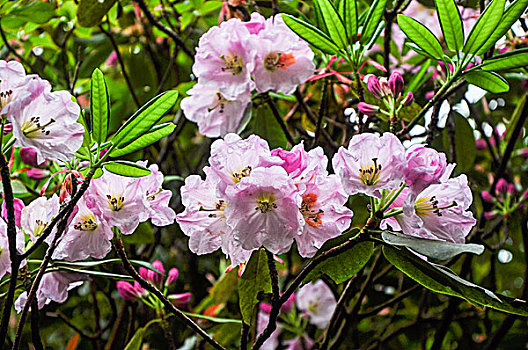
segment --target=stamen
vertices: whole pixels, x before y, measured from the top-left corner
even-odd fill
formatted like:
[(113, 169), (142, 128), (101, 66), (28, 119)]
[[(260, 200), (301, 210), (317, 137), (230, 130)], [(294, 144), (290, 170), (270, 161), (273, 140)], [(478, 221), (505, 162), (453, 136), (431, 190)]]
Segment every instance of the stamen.
[(125, 202), (124, 204), (125, 198), (122, 196), (116, 197), (111, 195), (107, 195), (107, 201), (112, 211), (118, 212), (123, 209)]
[(74, 225), (75, 230), (86, 231), (94, 231), (97, 229), (98, 225), (93, 216), (94, 215), (87, 215), (81, 219), (78, 223)]
[(370, 186), (376, 185), (379, 180), (380, 174), (382, 168), (381, 164), (377, 164), (377, 158), (373, 158), (371, 164), (367, 166), (362, 166), (359, 170), (359, 175), (362, 182), (367, 185)]
[(277, 208), (276, 202), (275, 204), (274, 201), (274, 197), (270, 195), (262, 195), (257, 201), (257, 207), (255, 207), (255, 210), (260, 212), (264, 214), (269, 212)]
[(24, 135), (29, 138), (34, 138), (39, 136), (38, 132), (44, 135), (49, 135), (50, 131), (45, 128), (50, 125), (56, 121), (52, 119), (44, 125), (41, 125), (40, 119), (39, 115), (35, 117), (31, 117), (29, 121), (24, 122), (21, 127), (21, 129)]
[(233, 172), (232, 174), (233, 180), (235, 184), (241, 181), (241, 179), (250, 175), (252, 168), (251, 166), (247, 166), (247, 167), (238, 172)]
[(244, 66), (242, 61), (236, 54), (232, 54), (234, 55), (228, 56), (222, 55), (220, 58), (225, 62), (225, 66), (221, 68), (222, 72), (230, 71), (232, 75), (237, 75), (241, 73), (242, 73)]

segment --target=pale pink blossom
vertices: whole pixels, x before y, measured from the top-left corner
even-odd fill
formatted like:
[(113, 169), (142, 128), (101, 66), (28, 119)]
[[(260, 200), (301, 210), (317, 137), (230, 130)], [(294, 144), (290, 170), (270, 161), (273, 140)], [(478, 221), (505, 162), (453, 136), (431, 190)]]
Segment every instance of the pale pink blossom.
[(252, 34), (257, 34), (265, 28), (266, 20), (266, 18), (259, 13), (254, 11), (251, 15), (250, 20), (247, 22), (242, 22), (245, 27), (247, 28), (251, 35)]
[(313, 62), (314, 54), (309, 45), (290, 29), (284, 22), (280, 14), (266, 20), (265, 29), (258, 33), (258, 40), (256, 61), (253, 73), (257, 91), (262, 92), (270, 90), (287, 94), (292, 94), (299, 84), (303, 83), (315, 73), (315, 66)]
[(289, 151), (278, 148), (271, 151), (271, 154), (280, 158), (285, 162), (281, 165), (286, 171), (290, 177), (295, 178), (301, 174), (308, 166), (308, 153), (304, 149), (304, 143), (299, 143), (301, 144), (296, 145)]
[(445, 154), (439, 152), (434, 149), (421, 144), (417, 144), (410, 147), (406, 152), (405, 157), (406, 155), (405, 181), (411, 190), (409, 197), (409, 201), (414, 201), (416, 195), (430, 185), (440, 183), (441, 176), (446, 172), (447, 163)]
[[(22, 226), (21, 225), (21, 214), (22, 210), (25, 206), (24, 202), (18, 198), (13, 198), (14, 203), (13, 204), (14, 208), (15, 224), (18, 227)], [(5, 199), (2, 203), (1, 208), (1, 215), (7, 222), (7, 211)]]
[[(0, 219), (0, 279), (7, 273), (11, 273), (11, 263), (9, 247), (9, 241), (7, 235), (7, 225), (5, 221)], [(19, 253), (22, 253), (25, 246), (25, 237), (23, 233), (17, 228), (16, 235), (16, 248)], [(24, 259), (21, 263), (21, 266), (25, 266), (26, 262)]]
[[(27, 206), (22, 209), (21, 214), (21, 227), (24, 233), (28, 235), (31, 241), (35, 241), (44, 231), (56, 215), (58, 215), (60, 209), (59, 198), (55, 193), (51, 198), (41, 197), (34, 200)], [(56, 231), (56, 226), (46, 240), (48, 244), (51, 242)]]
[(228, 187), (226, 193), (228, 200), (228, 204), (224, 211), (227, 224), (233, 229), (235, 241), (244, 249), (249, 250), (264, 247), (274, 254), (279, 254), (288, 251), (295, 237), (303, 230), (304, 220), (299, 211), (301, 198), (294, 183), (282, 167), (274, 166), (269, 168), (259, 168), (252, 170), (251, 175), (241, 179), (237, 186)]
[[(164, 190), (162, 186), (164, 179), (164, 175), (160, 172), (157, 164), (152, 164), (148, 167), (151, 172), (149, 175), (139, 178), (139, 185), (141, 189), (145, 194), (146, 204), (148, 211), (148, 217), (155, 226), (166, 226), (171, 224), (174, 222), (176, 215), (173, 209), (169, 206), (172, 193), (170, 190)], [(148, 162), (137, 162), (145, 167)]]
[[(281, 331), (280, 327), (277, 327), (272, 333), (268, 339), (262, 345), (261, 349), (266, 350), (275, 350), (279, 348), (279, 338)], [(257, 314), (257, 324), (256, 328), (257, 334), (261, 334), (266, 328), (268, 324), (269, 320), (269, 314), (262, 311)]]
[(100, 259), (104, 258), (111, 250), (112, 246), (110, 241), (113, 236), (111, 228), (108, 224), (102, 217), (100, 209), (96, 207), (88, 208), (85, 200), (81, 199), (77, 205), (78, 210), (72, 220), (53, 255), (53, 259), (57, 260), (62, 259), (70, 261), (77, 261), (86, 259), (89, 257)]
[(187, 92), (190, 96), (183, 99), (181, 103), (181, 107), (187, 119), (197, 123), (201, 134), (208, 137), (222, 137), (229, 133), (238, 131), (246, 111), (251, 101), (251, 94), (249, 90), (244, 90), (235, 96), (227, 97), (221, 93), (216, 83), (202, 83), (200, 82)]
[(313, 348), (315, 344), (313, 340), (307, 336), (306, 335), (302, 335), (290, 340), (288, 340), (284, 342), (286, 346), (285, 350), (309, 350)]
[(321, 280), (318, 280), (314, 283), (309, 283), (300, 288), (296, 295), (296, 304), (298, 309), (308, 316), (309, 322), (319, 328), (325, 328), (329, 323), (337, 303), (333, 294), (329, 287)]
[(256, 51), (255, 46), (255, 38), (243, 24), (239, 19), (231, 19), (212, 28), (200, 38), (196, 53), (193, 71), (200, 81), (214, 82), (224, 97), (231, 100), (243, 93), (254, 88), (254, 83), (251, 79), (251, 72), (253, 71)]
[(13, 133), (16, 138), (15, 147), (30, 147), (34, 148), (37, 154), (37, 163), (41, 163), (48, 159), (58, 161), (68, 161), (72, 159), (75, 153), (81, 146), (83, 141), (84, 127), (77, 121), (80, 115), (80, 108), (76, 103), (72, 101), (72, 97), (67, 91), (57, 91), (49, 94), (47, 97), (41, 94), (25, 107), (14, 114), (12, 119), (13, 129)]
[(403, 146), (396, 136), (390, 133), (385, 133), (382, 137), (369, 133), (362, 134), (353, 136), (349, 144), (348, 148), (340, 147), (337, 153), (332, 160), (333, 167), (336, 173), (341, 180), (346, 193), (350, 195), (361, 193), (371, 196), (379, 196), (379, 190), (383, 189), (387, 189), (391, 190), (397, 188), (404, 180), (405, 158), (405, 152)]

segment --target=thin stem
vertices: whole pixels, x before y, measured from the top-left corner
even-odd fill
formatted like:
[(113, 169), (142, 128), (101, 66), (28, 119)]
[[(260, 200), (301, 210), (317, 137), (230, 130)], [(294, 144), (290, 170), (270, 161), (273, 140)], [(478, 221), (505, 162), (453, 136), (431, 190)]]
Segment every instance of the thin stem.
[(268, 94), (267, 98), (267, 102), (274, 116), (281, 128), (287, 140), (292, 146), (295, 145), (295, 141), (294, 141), (293, 137), (289, 131), (287, 126), (284, 120), (281, 116), (278, 110), (271, 97)]
[(38, 302), (35, 298), (31, 305), (31, 333), (33, 344), (36, 350), (44, 350), (44, 348), (40, 337), (39, 330), (39, 317)]

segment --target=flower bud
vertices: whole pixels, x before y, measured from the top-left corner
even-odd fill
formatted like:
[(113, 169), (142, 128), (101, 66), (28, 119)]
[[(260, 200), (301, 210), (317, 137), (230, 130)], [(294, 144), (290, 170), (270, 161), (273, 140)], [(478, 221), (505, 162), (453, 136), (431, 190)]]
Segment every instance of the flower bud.
[(293, 293), (292, 293), (285, 303), (281, 306), (280, 311), (284, 313), (290, 312), (292, 308), (295, 303), (296, 295)]
[(526, 190), (525, 190), (521, 196), (520, 200), (523, 201), (524, 201), (528, 200), (528, 189)]
[(171, 285), (175, 283), (179, 275), (179, 272), (177, 268), (171, 268), (168, 273), (168, 276), (166, 282), (166, 286)]
[[(25, 206), (24, 202), (21, 200), (17, 198), (13, 198), (14, 202), (15, 225), (19, 227), (21, 226), (21, 214), (22, 210)], [(1, 214), (3, 218), (7, 221), (7, 211), (5, 199), (2, 203), (1, 208)]]
[(386, 78), (383, 77), (379, 79), (379, 83), (381, 88), (382, 94), (383, 96), (387, 96), (392, 95), (392, 91), (389, 86), (388, 82)]
[(379, 81), (377, 77), (373, 75), (370, 75), (367, 82), (367, 87), (368, 89), (373, 95), (376, 99), (381, 99), (383, 95)]
[(502, 178), (497, 181), (495, 192), (498, 194), (506, 194), (508, 191), (508, 184), (506, 180)]
[(496, 218), (497, 217), (497, 213), (495, 212), (485, 212), (484, 215), (485, 219), (489, 221), (490, 220), (492, 220)]
[(46, 162), (43, 162), (39, 164), (37, 161), (37, 153), (35, 149), (30, 147), (24, 147), (20, 149), (20, 157), (23, 162), (28, 165), (34, 167), (38, 167), (42, 166)]
[(487, 144), (486, 144), (485, 140), (481, 139), (477, 139), (476, 142), (476, 148), (478, 151), (482, 151), (486, 149), (487, 148)]
[(482, 191), (481, 194), (482, 200), (488, 203), (493, 203), (494, 201), (494, 199), (492, 195), (487, 191)]
[(179, 294), (173, 294), (168, 296), (168, 299), (172, 301), (172, 302), (175, 306), (180, 307), (187, 305), (190, 301), (192, 296), (192, 294), (188, 292), (187, 293)]
[(49, 175), (49, 171), (42, 169), (34, 168), (32, 168), (28, 170), (27, 169), (26, 174), (29, 178), (37, 180), (41, 180), (47, 178)]
[(4, 127), (4, 135), (6, 135), (12, 132), (13, 128), (12, 124), (10, 122), (9, 124), (5, 124)]
[(377, 106), (372, 105), (364, 102), (360, 102), (358, 105), (358, 111), (368, 116), (372, 116), (379, 112), (380, 108)]
[(259, 304), (259, 306), (260, 310), (267, 314), (269, 314), (271, 312), (272, 306), (268, 303), (263, 302)]
[(140, 276), (144, 279), (148, 281), (149, 279), (148, 272), (149, 270), (143, 267), (140, 267), (139, 272)]
[(117, 289), (119, 294), (123, 299), (131, 301), (135, 300), (138, 296), (138, 293), (134, 286), (128, 282), (124, 281), (118, 281), (116, 285), (117, 285)]
[(148, 291), (146, 290), (142, 287), (140, 285), (136, 280), (134, 283), (134, 289), (135, 289), (138, 296), (141, 297), (146, 297), (148, 295)]
[(403, 92), (404, 84), (404, 80), (402, 76), (399, 72), (393, 72), (389, 78), (388, 83), (390, 89), (394, 97), (396, 98)]
[(408, 92), (406, 96), (402, 101), (401, 103), (405, 106), (410, 106), (414, 101), (414, 97), (412, 92)]
[(507, 189), (507, 193), (511, 195), (515, 194), (516, 190), (515, 191), (515, 186), (513, 184), (509, 184)]

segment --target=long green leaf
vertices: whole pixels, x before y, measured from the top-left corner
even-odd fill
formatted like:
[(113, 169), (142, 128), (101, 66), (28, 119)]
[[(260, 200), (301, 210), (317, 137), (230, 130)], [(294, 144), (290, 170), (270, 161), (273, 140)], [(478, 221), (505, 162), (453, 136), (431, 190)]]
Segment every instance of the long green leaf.
[(114, 161), (108, 162), (103, 163), (103, 167), (108, 171), (115, 174), (128, 177), (142, 177), (150, 174), (152, 172), (148, 168), (132, 162), (121, 160)]
[(469, 83), (477, 86), (490, 92), (495, 93), (503, 93), (509, 91), (509, 85), (506, 80), (496, 73), (479, 70), (475, 70), (464, 74), (465, 80)]
[(298, 35), (303, 39), (313, 46), (326, 53), (331, 54), (338, 54), (340, 50), (338, 46), (327, 35), (317, 28), (310, 24), (306, 22), (300, 20), (290, 15), (286, 14), (282, 14), (282, 17), (285, 23)]
[(501, 18), (499, 23), (491, 35), (487, 39), (480, 49), (477, 51), (477, 55), (481, 56), (491, 48), (494, 46), (497, 41), (501, 38), (510, 30), (512, 26), (526, 10), (528, 6), (528, 0), (516, 0), (508, 6)]
[(97, 67), (92, 74), (91, 83), (91, 88), (90, 105), (91, 115), (92, 137), (99, 145), (106, 141), (107, 135), (110, 112), (110, 104), (108, 90), (103, 74)]
[(464, 46), (464, 33), (461, 15), (459, 10), (454, 0), (435, 0), (435, 3), (440, 24), (448, 49), (457, 52)]
[(494, 31), (501, 20), (504, 10), (505, 4), (505, 0), (493, 0), (479, 17), (468, 36), (465, 44), (462, 50), (464, 53), (471, 54), (476, 54), (486, 42)]
[(398, 24), (402, 30), (411, 41), (419, 47), (425, 52), (432, 57), (438, 60), (442, 59), (443, 55), (443, 50), (438, 40), (430, 30), (419, 22), (410, 17), (403, 15), (398, 15), (397, 20)]
[(131, 143), (126, 146), (121, 148), (117, 147), (112, 150), (110, 154), (111, 157), (119, 157), (127, 154), (132, 153), (151, 145), (161, 139), (171, 134), (175, 130), (176, 125), (172, 123), (166, 123), (157, 125)]
[(364, 22), (363, 29), (361, 35), (360, 42), (364, 44), (370, 42), (381, 20), (387, 4), (387, 0), (374, 0), (367, 14), (366, 18)]
[(358, 28), (358, 24), (357, 1), (355, 0), (341, 0), (338, 5), (338, 12), (343, 20), (347, 33), (347, 35), (350, 41), (353, 42), (357, 39)]
[(183, 313), (189, 316), (208, 320), (217, 323), (231, 323), (240, 324), (243, 322), (240, 320), (234, 319), (220, 318), (203, 315), (194, 313), (186, 312)]
[(330, 0), (315, 0), (314, 3), (317, 3), (321, 11), (322, 16), (324, 21), (330, 37), (339, 47), (343, 49), (348, 46), (348, 42), (346, 30), (343, 21), (337, 12), (337, 11), (333, 4)]
[(155, 97), (143, 106), (132, 116), (126, 122), (116, 133), (112, 140), (114, 145), (117, 147), (123, 148), (134, 141), (142, 135), (150, 130), (154, 125), (158, 123), (165, 113), (172, 109), (176, 102), (178, 97), (178, 91), (169, 91)]
[(528, 48), (524, 48), (522, 49), (513, 51), (500, 55), (498, 55), (491, 59), (483, 61), (478, 67), (485, 71), (506, 70), (525, 67), (528, 67)]
[(470, 253), (479, 255), (484, 252), (484, 246), (475, 244), (460, 244), (449, 242), (420, 238), (402, 234), (401, 233), (384, 231), (381, 236), (386, 243), (396, 246), (404, 246), (409, 248), (418, 253), (437, 260), (446, 260), (462, 253)]

